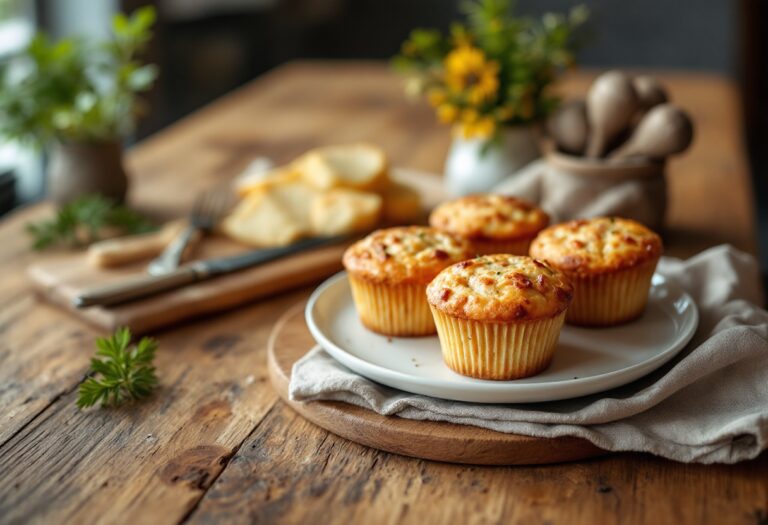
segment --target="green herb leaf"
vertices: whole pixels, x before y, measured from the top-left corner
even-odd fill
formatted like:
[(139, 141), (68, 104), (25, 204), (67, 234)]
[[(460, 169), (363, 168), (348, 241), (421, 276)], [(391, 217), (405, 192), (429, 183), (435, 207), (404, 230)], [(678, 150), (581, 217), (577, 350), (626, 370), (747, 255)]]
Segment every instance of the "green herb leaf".
[(115, 230), (122, 234), (130, 234), (145, 233), (155, 229), (155, 225), (137, 212), (98, 195), (87, 195), (74, 200), (60, 208), (53, 219), (27, 224), (27, 232), (32, 236), (32, 249), (41, 250), (56, 245), (78, 246), (91, 243), (100, 239), (107, 228)]
[(157, 347), (156, 341), (146, 337), (141, 339), (137, 345), (130, 346), (131, 334), (128, 328), (120, 328), (110, 337), (96, 339), (97, 350), (96, 355), (91, 361), (91, 375), (80, 385), (77, 406), (82, 409), (100, 403), (102, 407), (114, 406), (129, 400), (136, 400), (149, 396), (154, 390), (158, 383), (153, 364)]

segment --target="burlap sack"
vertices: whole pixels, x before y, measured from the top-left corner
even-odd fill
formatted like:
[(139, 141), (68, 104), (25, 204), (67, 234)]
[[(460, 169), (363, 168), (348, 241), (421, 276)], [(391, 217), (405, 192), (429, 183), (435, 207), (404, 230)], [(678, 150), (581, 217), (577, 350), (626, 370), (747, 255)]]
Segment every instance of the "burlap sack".
[(653, 229), (662, 229), (667, 201), (666, 181), (663, 162), (640, 161), (624, 164), (612, 164), (606, 161), (573, 157), (557, 153), (549, 153), (544, 159), (535, 161), (497, 185), (494, 190), (499, 193), (519, 196), (536, 203), (551, 215), (553, 223), (572, 219), (611, 215), (634, 219)]

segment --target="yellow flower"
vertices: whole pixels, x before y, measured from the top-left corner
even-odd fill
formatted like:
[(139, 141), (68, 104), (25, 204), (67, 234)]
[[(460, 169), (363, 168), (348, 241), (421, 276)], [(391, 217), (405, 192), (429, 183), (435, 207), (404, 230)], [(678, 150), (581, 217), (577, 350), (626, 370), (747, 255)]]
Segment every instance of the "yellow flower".
[(445, 73), (447, 88), (456, 93), (464, 93), (469, 103), (473, 105), (478, 105), (485, 101), (492, 99), (496, 95), (499, 85), (498, 75), (499, 67), (497, 62), (487, 59), (481, 50), (470, 46), (460, 46), (449, 53), (445, 59)]
[(480, 118), (478, 113), (475, 109), (466, 109), (462, 111), (461, 120), (466, 124), (474, 124)]
[(437, 107), (437, 112), (438, 120), (443, 123), (449, 124), (454, 122), (457, 120), (459, 112), (458, 108), (456, 106), (449, 104), (443, 104)]
[(430, 104), (434, 107), (438, 107), (442, 105), (446, 102), (447, 98), (445, 91), (442, 89), (436, 88), (432, 88), (427, 93), (427, 98)]
[(482, 139), (488, 139), (496, 132), (496, 122), (491, 116), (483, 116), (470, 120), (462, 119), (462, 123), (459, 128), (463, 137), (467, 139), (477, 138)]
[(490, 117), (484, 117), (477, 122), (475, 126), (475, 134), (479, 137), (485, 139), (489, 138), (495, 133), (496, 129), (496, 124), (494, 120)]

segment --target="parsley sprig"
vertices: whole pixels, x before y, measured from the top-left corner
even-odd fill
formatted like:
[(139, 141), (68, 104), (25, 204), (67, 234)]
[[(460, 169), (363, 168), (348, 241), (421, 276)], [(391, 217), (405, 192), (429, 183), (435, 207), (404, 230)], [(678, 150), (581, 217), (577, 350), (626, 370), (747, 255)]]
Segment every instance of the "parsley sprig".
[(38, 251), (56, 245), (82, 246), (99, 240), (108, 229), (123, 234), (131, 234), (144, 233), (155, 229), (154, 224), (135, 211), (99, 195), (85, 195), (63, 205), (52, 219), (27, 224), (27, 231), (32, 237), (32, 248)]
[(130, 346), (131, 332), (126, 328), (120, 328), (110, 337), (96, 339), (98, 349), (95, 356), (91, 361), (92, 374), (80, 385), (77, 406), (81, 408), (90, 407), (101, 401), (101, 406), (115, 406), (127, 400), (134, 400), (149, 396), (158, 384), (153, 363), (157, 346), (156, 340), (144, 337), (136, 345)]

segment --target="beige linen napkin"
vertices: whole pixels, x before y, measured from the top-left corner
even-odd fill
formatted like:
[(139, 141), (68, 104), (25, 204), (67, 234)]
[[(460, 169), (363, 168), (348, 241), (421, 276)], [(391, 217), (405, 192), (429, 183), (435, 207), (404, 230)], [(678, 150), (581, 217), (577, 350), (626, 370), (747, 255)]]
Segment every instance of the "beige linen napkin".
[(648, 452), (681, 462), (730, 463), (755, 457), (768, 446), (768, 313), (756, 305), (763, 305), (757, 263), (751, 256), (728, 246), (718, 246), (685, 261), (663, 257), (657, 271), (687, 290), (700, 308), (700, 325), (691, 343), (677, 358), (658, 371), (629, 385), (596, 395), (558, 402), (519, 405), (482, 405), (443, 400), (404, 392), (377, 384), (350, 371), (317, 347), (294, 365), (290, 386), (291, 400), (337, 400), (361, 406), (382, 414), (422, 420), (444, 421), (481, 427), (503, 432), (545, 437), (572, 436), (584, 438), (605, 450)]

